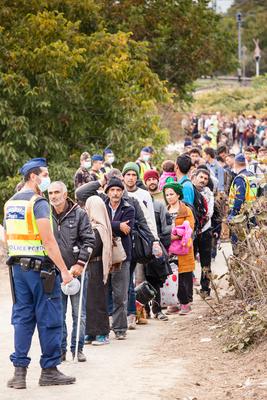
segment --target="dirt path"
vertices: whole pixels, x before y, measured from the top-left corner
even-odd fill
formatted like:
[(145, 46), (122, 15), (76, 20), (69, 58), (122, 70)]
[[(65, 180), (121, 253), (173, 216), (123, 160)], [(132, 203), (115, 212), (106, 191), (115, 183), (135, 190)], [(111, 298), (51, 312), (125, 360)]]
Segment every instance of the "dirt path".
[[(237, 400), (250, 399), (263, 400), (267, 398), (266, 388), (264, 378), (265, 348), (262, 349), (262, 359), (253, 360), (253, 354), (238, 356), (221, 353), (221, 345), (216, 337), (216, 330), (212, 328), (210, 320), (206, 319), (207, 307), (203, 302), (196, 298), (193, 311), (190, 315), (183, 317), (173, 315), (167, 323), (151, 320), (148, 324), (128, 333), (128, 339), (124, 342), (118, 342), (112, 339), (110, 345), (98, 348), (86, 345), (85, 350), (88, 359), (87, 363), (74, 363), (69, 360), (61, 367), (62, 371), (77, 377), (77, 384), (66, 387), (39, 388), (38, 381), (40, 370), (38, 362), (40, 354), (37, 335), (34, 336), (31, 352), (32, 362), (28, 372), (28, 391), (18, 391), (6, 388), (6, 381), (12, 374), (13, 368), (8, 358), (13, 346), (13, 330), (10, 324), (10, 315), (11, 301), (10, 297), (7, 270), (1, 268), (0, 275), (0, 302), (1, 306), (0, 321), (0, 400), (34, 399), (43, 400), (47, 399), (52, 400), (63, 398), (69, 400), (77, 398), (94, 400), (119, 399), (130, 400), (135, 399), (146, 400), (150, 399), (211, 400), (233, 399)], [(213, 268), (216, 272), (221, 273), (225, 272), (225, 264), (220, 253), (217, 261)], [(229, 246), (225, 245), (225, 250), (229, 253)], [(246, 365), (242, 366), (244, 360)]]

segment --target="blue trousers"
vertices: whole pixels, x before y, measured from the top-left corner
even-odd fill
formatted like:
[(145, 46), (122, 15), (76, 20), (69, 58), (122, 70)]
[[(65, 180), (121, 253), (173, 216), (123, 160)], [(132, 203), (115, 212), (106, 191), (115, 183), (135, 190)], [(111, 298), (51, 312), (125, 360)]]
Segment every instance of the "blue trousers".
[(62, 307), (60, 281), (59, 275), (57, 275), (55, 285), (52, 294), (45, 294), (43, 288), (42, 280), (39, 273), (32, 270), (27, 271), (23, 271), (21, 267), (15, 264), (12, 268), (15, 288), (16, 302), (13, 306), (12, 313), (12, 323), (14, 327), (14, 336), (15, 351), (10, 355), (10, 359), (15, 367), (27, 367), (32, 359), (28, 355), (36, 325), (37, 325), (42, 354), (40, 360), (40, 364), (42, 368), (49, 368), (57, 366), (61, 361), (62, 316)]

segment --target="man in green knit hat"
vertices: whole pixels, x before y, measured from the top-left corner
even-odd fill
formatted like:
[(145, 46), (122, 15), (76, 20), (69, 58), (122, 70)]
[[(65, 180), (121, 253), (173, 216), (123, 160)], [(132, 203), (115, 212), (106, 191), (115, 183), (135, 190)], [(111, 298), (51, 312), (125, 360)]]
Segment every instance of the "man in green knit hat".
[(139, 177), (139, 169), (138, 165), (134, 162), (127, 162), (123, 168), (122, 173), (127, 190), (130, 197), (134, 197), (148, 209), (149, 213), (154, 225), (155, 230), (156, 232), (156, 224), (155, 220), (153, 203), (150, 195), (146, 190), (142, 189), (137, 186), (137, 181)]

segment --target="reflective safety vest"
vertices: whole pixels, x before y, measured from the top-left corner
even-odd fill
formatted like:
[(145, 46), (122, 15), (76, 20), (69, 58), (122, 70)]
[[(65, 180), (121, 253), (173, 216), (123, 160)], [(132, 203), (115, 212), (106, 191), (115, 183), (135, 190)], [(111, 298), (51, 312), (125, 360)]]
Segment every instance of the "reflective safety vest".
[(245, 203), (247, 204), (251, 204), (255, 201), (257, 197), (258, 189), (257, 179), (254, 175), (248, 176), (244, 174), (239, 174), (233, 181), (230, 189), (229, 196), (229, 206), (231, 210), (233, 208), (235, 199), (238, 194), (238, 189), (235, 184), (235, 179), (238, 177), (242, 177), (244, 180), (246, 184)]
[(11, 199), (7, 201), (4, 208), (5, 212), (6, 235), (8, 247), (8, 252), (9, 256), (47, 256), (47, 252), (45, 250), (40, 237), (34, 213), (34, 205), (36, 200), (41, 197), (35, 193), (30, 200), (17, 200)]
[(144, 176), (145, 172), (152, 169), (149, 163), (144, 161), (138, 160), (137, 164), (139, 167), (140, 171), (139, 175), (141, 180), (145, 179), (144, 178)]

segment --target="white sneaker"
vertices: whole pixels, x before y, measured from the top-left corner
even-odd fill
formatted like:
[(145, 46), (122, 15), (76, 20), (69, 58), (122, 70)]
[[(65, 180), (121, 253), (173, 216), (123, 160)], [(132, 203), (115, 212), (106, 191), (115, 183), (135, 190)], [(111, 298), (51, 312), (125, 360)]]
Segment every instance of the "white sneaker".
[(135, 330), (136, 328), (136, 315), (129, 315), (127, 319), (128, 321), (128, 329), (131, 330)]

